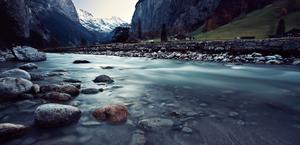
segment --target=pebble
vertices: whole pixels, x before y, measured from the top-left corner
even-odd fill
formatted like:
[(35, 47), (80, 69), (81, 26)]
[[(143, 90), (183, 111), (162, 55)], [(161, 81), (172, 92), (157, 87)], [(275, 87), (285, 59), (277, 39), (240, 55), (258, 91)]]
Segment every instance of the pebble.
[(193, 131), (191, 128), (187, 127), (183, 127), (182, 130), (182, 132), (190, 134), (194, 132)]

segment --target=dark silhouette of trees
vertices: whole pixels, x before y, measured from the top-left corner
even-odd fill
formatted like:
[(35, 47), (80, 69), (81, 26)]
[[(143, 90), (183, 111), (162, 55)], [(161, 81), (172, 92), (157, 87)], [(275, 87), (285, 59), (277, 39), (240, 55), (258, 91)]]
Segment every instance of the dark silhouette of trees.
[(279, 37), (283, 37), (285, 33), (285, 23), (284, 19), (280, 19), (277, 25), (276, 35)]
[(168, 40), (167, 31), (166, 24), (163, 24), (161, 30), (161, 42), (167, 42)]
[(113, 42), (122, 43), (126, 42), (128, 40), (130, 31), (130, 28), (126, 27), (116, 27), (113, 32), (113, 39), (112, 37)]

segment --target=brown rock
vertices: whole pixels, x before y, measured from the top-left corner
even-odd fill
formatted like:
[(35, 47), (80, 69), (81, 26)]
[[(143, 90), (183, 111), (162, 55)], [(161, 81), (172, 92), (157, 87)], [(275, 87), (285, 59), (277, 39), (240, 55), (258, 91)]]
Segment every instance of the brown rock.
[(29, 128), (23, 125), (7, 123), (1, 123), (0, 126), (0, 143), (6, 141), (16, 138), (25, 134), (28, 129)]
[(53, 92), (49, 92), (51, 93), (47, 93), (43, 96), (42, 97), (43, 99), (48, 100), (52, 102), (64, 102), (69, 101), (73, 99), (71, 95), (65, 93)]
[(98, 120), (103, 121), (108, 121), (109, 123), (116, 124), (122, 123), (127, 121), (127, 118), (129, 114), (126, 107), (122, 105), (110, 105), (102, 108), (97, 109), (93, 112), (93, 116)]

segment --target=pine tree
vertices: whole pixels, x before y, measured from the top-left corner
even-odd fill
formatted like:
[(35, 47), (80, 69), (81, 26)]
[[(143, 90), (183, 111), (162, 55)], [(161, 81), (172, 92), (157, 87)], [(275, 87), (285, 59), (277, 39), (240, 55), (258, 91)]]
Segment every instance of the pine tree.
[(167, 42), (168, 40), (166, 24), (164, 24), (162, 25), (161, 34), (161, 42)]
[(283, 37), (285, 32), (285, 23), (284, 19), (280, 19), (277, 26), (276, 35), (279, 37)]

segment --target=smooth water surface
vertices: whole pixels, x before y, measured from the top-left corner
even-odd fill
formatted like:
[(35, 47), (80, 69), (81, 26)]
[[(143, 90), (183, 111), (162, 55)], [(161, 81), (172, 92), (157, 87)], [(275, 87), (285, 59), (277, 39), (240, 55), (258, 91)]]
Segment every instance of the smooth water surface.
[[(247, 65), (236, 65), (178, 61), (174, 60), (153, 60), (145, 58), (127, 58), (91, 55), (63, 54), (48, 54), (48, 61), (36, 63), (40, 67), (35, 73), (47, 74), (55, 70), (62, 69), (68, 72), (61, 76), (47, 77), (45, 81), (35, 82), (40, 84), (57, 83), (66, 78), (78, 79), (82, 81), (82, 88), (105, 88), (104, 92), (94, 95), (86, 95), (82, 94), (67, 104), (78, 106), (83, 112), (81, 119), (77, 124), (61, 128), (47, 129), (40, 129), (34, 126), (30, 133), (19, 139), (5, 143), (9, 145), (77, 145), (81, 144), (90, 145), (128, 145), (132, 139), (132, 134), (140, 129), (137, 124), (139, 120), (150, 118), (162, 118), (174, 120), (175, 124), (172, 128), (163, 128), (158, 131), (145, 131), (146, 145), (296, 145), (300, 144), (300, 68), (293, 66)], [(4, 105), (0, 109), (0, 122), (20, 123), (29, 125), (33, 125), (33, 110), (42, 103), (34, 100), (26, 100)], [(96, 121), (91, 114), (92, 109), (105, 106), (109, 104), (123, 104), (127, 106), (130, 114), (128, 121), (121, 125), (113, 125)], [(116, 81), (109, 85), (100, 85), (92, 82), (95, 77), (104, 74), (111, 76)], [(21, 65), (14, 63), (0, 65), (1, 71)], [(91, 64), (73, 64), (73, 60), (89, 60)], [(178, 128), (183, 125), (190, 128), (193, 132), (185, 132)], [(115, 69), (102, 69), (101, 66), (113, 66)]]

